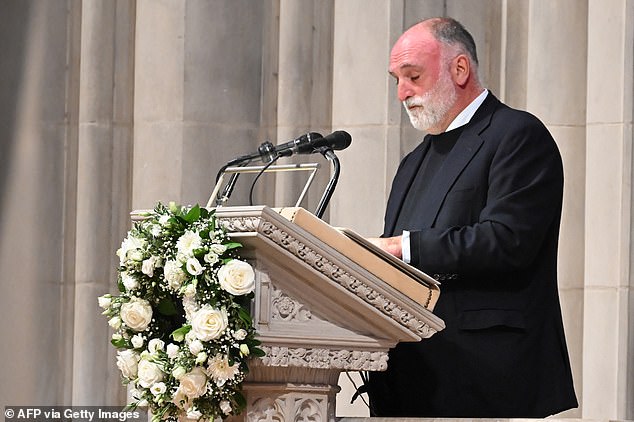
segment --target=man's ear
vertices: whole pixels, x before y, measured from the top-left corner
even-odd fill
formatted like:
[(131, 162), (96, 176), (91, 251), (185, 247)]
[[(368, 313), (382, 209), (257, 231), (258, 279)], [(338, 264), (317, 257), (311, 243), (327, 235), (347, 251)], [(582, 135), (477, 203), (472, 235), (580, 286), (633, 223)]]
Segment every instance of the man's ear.
[(452, 68), (452, 75), (455, 83), (460, 86), (464, 86), (467, 82), (469, 78), (470, 74), (470, 62), (467, 56), (463, 54), (459, 54), (454, 60)]

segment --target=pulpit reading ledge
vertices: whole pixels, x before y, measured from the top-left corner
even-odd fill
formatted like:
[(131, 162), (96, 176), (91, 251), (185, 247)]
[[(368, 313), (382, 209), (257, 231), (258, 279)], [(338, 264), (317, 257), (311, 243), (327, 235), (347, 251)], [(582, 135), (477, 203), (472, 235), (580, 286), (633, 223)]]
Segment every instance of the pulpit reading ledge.
[(217, 219), (233, 239), (243, 244), (241, 256), (252, 264), (256, 273), (255, 299), (252, 308), (253, 318), (266, 356), (251, 360), (249, 376), (243, 385), (248, 409), (229, 421), (289, 421), (293, 420), (334, 421), (338, 377), (341, 371), (383, 371), (389, 365), (387, 351), (400, 342), (420, 341), (443, 329), (445, 323), (431, 312), (439, 294), (437, 283), (426, 275), (369, 250), (361, 238), (354, 240), (301, 208), (274, 210), (264, 206), (251, 207), (221, 207), (216, 210)]

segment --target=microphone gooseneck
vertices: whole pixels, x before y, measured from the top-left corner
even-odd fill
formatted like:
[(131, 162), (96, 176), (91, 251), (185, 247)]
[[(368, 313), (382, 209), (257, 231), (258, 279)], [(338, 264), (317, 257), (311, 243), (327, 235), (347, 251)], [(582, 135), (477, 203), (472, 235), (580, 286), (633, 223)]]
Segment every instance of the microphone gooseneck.
[[(294, 154), (307, 154), (320, 153), (333, 164), (334, 171), (319, 204), (316, 214), (320, 219), (333, 193), (340, 171), (339, 161), (333, 151), (346, 149), (352, 142), (351, 135), (344, 131), (336, 131), (324, 137), (320, 133), (312, 132), (304, 134), (293, 140), (274, 146), (270, 141), (266, 141), (261, 144), (256, 152), (240, 156), (229, 161), (218, 171), (216, 178), (217, 190), (220, 177), (229, 166), (246, 166), (256, 159), (268, 164), (266, 168), (282, 157), (288, 157)], [(234, 172), (222, 193), (215, 197), (216, 205), (220, 206), (227, 201), (232, 192), (239, 174)], [(253, 185), (250, 192), (250, 198), (252, 197)], [(253, 184), (258, 180), (257, 176)], [(212, 195), (216, 195), (216, 189)]]

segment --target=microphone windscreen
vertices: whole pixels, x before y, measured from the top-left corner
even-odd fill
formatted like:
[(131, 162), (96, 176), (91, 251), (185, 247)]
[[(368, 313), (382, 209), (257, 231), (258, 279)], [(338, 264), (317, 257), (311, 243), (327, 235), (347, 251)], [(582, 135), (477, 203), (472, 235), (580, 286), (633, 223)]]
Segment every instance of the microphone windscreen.
[(342, 150), (351, 145), (352, 139), (351, 135), (345, 131), (336, 131), (320, 139), (316, 142), (321, 146), (325, 146), (329, 147), (334, 150)]

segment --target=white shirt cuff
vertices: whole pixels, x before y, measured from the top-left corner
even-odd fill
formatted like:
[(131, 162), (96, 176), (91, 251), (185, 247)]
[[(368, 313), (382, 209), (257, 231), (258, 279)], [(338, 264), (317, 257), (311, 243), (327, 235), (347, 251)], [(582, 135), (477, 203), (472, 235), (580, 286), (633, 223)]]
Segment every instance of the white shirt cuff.
[(402, 260), (407, 263), (411, 262), (410, 236), (410, 231), (403, 231), (402, 236), (401, 244), (402, 250)]

